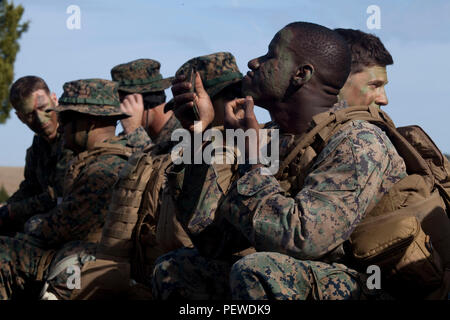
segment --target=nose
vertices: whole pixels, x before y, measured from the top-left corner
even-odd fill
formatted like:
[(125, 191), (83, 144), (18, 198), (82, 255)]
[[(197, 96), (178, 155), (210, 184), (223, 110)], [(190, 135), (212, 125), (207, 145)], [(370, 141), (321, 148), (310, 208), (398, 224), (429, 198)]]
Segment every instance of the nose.
[(381, 90), (375, 101), (376, 104), (380, 106), (384, 106), (388, 104), (388, 99), (384, 88), (381, 88)]
[(257, 58), (250, 60), (248, 63), (248, 65), (249, 69), (254, 70), (258, 69), (259, 67), (259, 58)]

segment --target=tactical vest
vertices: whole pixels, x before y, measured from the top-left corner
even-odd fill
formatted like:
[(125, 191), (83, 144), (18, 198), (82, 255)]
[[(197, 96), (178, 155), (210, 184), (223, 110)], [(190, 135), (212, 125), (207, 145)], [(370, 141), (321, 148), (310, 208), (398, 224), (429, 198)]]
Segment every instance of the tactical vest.
[(172, 163), (171, 153), (161, 152), (159, 145), (153, 145), (140, 152), (134, 153), (119, 174), (119, 180), (115, 185), (101, 240), (99, 244), (97, 254), (98, 258), (123, 262), (131, 263), (131, 274), (135, 280), (145, 283), (149, 283), (154, 261), (158, 256), (182, 246), (190, 246), (191, 244), (188, 237), (175, 219), (175, 212), (170, 210), (161, 210), (162, 197), (166, 197), (164, 209), (168, 206), (175, 208), (170, 197), (166, 191), (166, 170)]
[[(120, 144), (116, 144), (105, 142), (100, 143), (96, 143), (92, 149), (84, 152), (80, 153), (72, 159), (68, 166), (64, 182), (64, 193), (69, 192), (80, 173), (83, 169), (91, 164), (91, 163), (96, 162), (99, 156), (108, 155), (115, 155), (120, 156), (126, 159), (131, 156), (132, 152), (131, 148), (124, 146)], [(99, 228), (90, 232), (85, 240), (91, 242), (99, 242), (101, 236), (102, 228)], [(114, 139), (118, 139), (116, 136)]]
[(276, 177), (282, 186), (289, 194), (294, 195), (302, 188), (304, 180), (315, 158), (322, 150), (330, 138), (348, 122), (354, 120), (365, 120), (380, 127), (388, 136), (406, 165), (408, 176), (397, 182), (365, 216), (344, 246), (351, 265), (364, 273), (369, 265), (379, 266), (390, 291), (395, 297), (446, 298), (450, 287), (450, 223), (448, 216), (450, 209), (450, 169), (448, 161), (422, 129), (416, 126), (397, 128), (387, 114), (375, 107), (349, 107), (333, 112), (327, 112), (316, 115), (313, 119), (314, 127), (306, 134), (301, 136), (293, 149), (284, 160)]

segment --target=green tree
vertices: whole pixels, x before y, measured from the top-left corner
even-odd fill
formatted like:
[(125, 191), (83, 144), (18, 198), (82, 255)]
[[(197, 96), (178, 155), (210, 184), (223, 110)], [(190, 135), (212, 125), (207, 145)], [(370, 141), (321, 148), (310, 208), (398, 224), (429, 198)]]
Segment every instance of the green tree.
[(20, 47), (17, 40), (21, 37), (22, 33), (27, 31), (29, 23), (28, 21), (21, 24), (19, 23), (23, 15), (24, 9), (21, 5), (15, 6), (13, 2), (10, 3), (6, 0), (0, 0), (0, 123), (4, 123), (8, 119), (11, 108), (9, 100), (9, 88), (14, 78), (14, 63)]
[(448, 154), (444, 154), (447, 158), (450, 162), (450, 155)]
[(0, 188), (0, 204), (3, 203), (4, 203), (8, 200), (9, 196), (3, 185)]

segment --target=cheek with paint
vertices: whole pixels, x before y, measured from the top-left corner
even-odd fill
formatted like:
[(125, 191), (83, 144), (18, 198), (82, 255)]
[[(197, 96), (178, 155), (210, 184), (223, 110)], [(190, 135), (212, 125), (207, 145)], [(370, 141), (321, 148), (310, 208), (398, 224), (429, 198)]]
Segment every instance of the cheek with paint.
[(37, 110), (36, 113), (36, 120), (39, 124), (41, 128), (45, 128), (46, 127), (50, 124), (52, 119), (51, 114), (50, 112), (40, 111), (42, 110)]

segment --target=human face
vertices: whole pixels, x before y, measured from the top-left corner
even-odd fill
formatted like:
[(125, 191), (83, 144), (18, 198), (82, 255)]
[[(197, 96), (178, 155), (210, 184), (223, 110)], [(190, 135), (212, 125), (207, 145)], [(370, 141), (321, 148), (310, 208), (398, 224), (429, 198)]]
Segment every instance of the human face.
[(16, 113), (20, 120), (25, 124), (33, 131), (49, 140), (53, 140), (57, 134), (58, 122), (56, 113), (53, 111), (47, 112), (46, 110), (57, 105), (57, 101), (55, 93), (48, 95), (45, 90), (39, 89), (35, 91), (19, 105), (16, 108)]
[(365, 67), (362, 71), (349, 76), (344, 86), (339, 93), (339, 100), (345, 100), (349, 106), (383, 106), (388, 104), (388, 100), (385, 91), (385, 86), (388, 82), (386, 68), (381, 66), (373, 66), (369, 67)]
[(60, 124), (63, 129), (63, 135), (64, 139), (65, 147), (77, 153), (87, 150), (87, 145), (89, 134), (90, 125), (88, 119), (82, 115), (74, 112), (64, 112), (60, 114)]
[(251, 95), (257, 105), (267, 109), (274, 103), (282, 100), (290, 83), (292, 77), (296, 71), (296, 55), (292, 45), (294, 38), (294, 34), (290, 28), (284, 28), (278, 32), (270, 43), (267, 54), (249, 61), (247, 66), (251, 69), (243, 79), (242, 84), (243, 95)]

